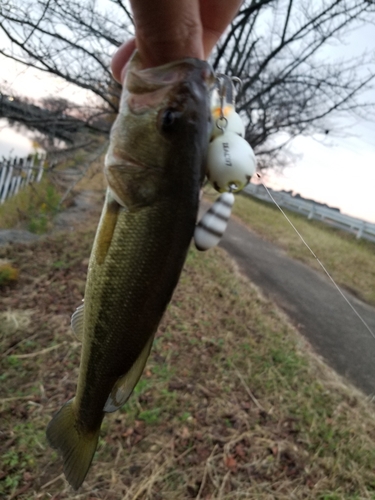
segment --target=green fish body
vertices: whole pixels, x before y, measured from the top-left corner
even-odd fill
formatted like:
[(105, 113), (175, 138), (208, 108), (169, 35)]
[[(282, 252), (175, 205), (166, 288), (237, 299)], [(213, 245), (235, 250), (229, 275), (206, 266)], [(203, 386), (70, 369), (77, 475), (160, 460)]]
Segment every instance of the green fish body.
[(72, 316), (73, 329), (83, 342), (79, 377), (75, 398), (64, 405), (51, 421), (47, 429), (47, 436), (51, 445), (62, 453), (66, 478), (75, 490), (81, 485), (87, 473), (97, 446), (100, 428), (105, 412), (115, 411), (125, 403), (140, 377), (149, 354), (155, 333), (179, 278), (194, 231), (210, 130), (209, 91), (213, 80), (210, 68), (206, 62), (195, 59), (186, 59), (156, 68), (142, 69), (136, 53), (129, 66), (122, 96), (119, 114), (113, 126), (105, 166), (108, 190), (90, 258), (84, 303)]

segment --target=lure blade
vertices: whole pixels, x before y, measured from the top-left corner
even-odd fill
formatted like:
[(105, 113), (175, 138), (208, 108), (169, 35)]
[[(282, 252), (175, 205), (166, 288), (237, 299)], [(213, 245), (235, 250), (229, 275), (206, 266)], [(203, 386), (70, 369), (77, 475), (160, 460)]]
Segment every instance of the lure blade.
[(234, 201), (234, 195), (230, 192), (226, 192), (221, 195), (204, 215), (195, 228), (194, 239), (196, 248), (201, 251), (207, 250), (217, 245), (225, 231), (231, 212)]

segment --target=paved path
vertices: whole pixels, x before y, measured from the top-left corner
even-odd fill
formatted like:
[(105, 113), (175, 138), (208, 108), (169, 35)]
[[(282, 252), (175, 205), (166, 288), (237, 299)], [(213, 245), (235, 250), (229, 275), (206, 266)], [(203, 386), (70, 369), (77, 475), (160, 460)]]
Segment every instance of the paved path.
[[(245, 274), (285, 311), (302, 334), (304, 334), (315, 349), (337, 372), (344, 376), (367, 394), (375, 394), (375, 340), (339, 294), (329, 279), (305, 265), (286, 256), (284, 252), (260, 237), (232, 218), (220, 246), (227, 250), (236, 261)], [(375, 309), (346, 293), (348, 298), (373, 331), (375, 331)]]

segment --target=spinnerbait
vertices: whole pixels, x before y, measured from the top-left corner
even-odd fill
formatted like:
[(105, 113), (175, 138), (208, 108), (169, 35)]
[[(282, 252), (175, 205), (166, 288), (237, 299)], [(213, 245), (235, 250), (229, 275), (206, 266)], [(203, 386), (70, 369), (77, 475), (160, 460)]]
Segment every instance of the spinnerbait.
[(245, 129), (242, 119), (235, 110), (236, 85), (241, 85), (240, 79), (235, 77), (231, 78), (226, 75), (217, 75), (217, 86), (214, 90), (211, 109), (213, 124), (207, 156), (206, 176), (216, 191), (222, 193), (197, 224), (194, 235), (195, 244), (198, 250), (206, 250), (218, 244), (227, 226), (234, 200), (234, 193), (243, 189), (250, 181), (256, 170), (256, 161), (254, 153), (248, 142), (244, 139)]

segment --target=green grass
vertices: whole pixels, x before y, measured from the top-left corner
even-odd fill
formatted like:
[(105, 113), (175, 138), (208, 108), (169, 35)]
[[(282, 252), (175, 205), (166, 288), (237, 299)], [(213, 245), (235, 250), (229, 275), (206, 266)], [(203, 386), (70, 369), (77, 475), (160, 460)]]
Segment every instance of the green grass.
[(0, 227), (3, 229), (10, 228), (23, 228), (38, 234), (42, 234), (48, 231), (52, 226), (52, 219), (57, 212), (60, 199), (60, 195), (54, 185), (53, 186), (45, 176), (40, 183), (30, 184), (23, 189), (16, 195), (8, 199), (0, 208)]
[[(104, 192), (106, 187), (103, 172), (104, 155), (91, 162), (87, 171), (83, 174), (84, 165), (88, 162), (92, 151), (81, 149), (65, 159), (60, 159), (58, 166), (55, 166), (51, 175), (46, 171), (40, 183), (33, 183), (20, 190), (18, 194), (8, 199), (0, 208), (0, 228), (5, 229), (18, 228), (25, 229), (38, 234), (43, 234), (49, 231), (53, 226), (53, 219), (57, 212), (62, 209), (60, 202), (66, 193), (67, 187), (64, 180), (58, 176), (66, 170), (75, 170), (78, 182), (67, 197), (62, 203), (64, 207), (68, 206), (78, 191), (86, 190)], [(98, 137), (94, 134), (90, 136), (94, 150), (107, 139), (104, 137)], [(78, 179), (80, 171), (82, 171), (83, 178)]]
[(191, 249), (177, 290), (161, 324), (145, 371), (131, 398), (121, 411), (109, 415), (104, 419), (99, 446), (86, 482), (78, 493), (73, 492), (63, 479), (61, 460), (45, 441), (45, 427), (59, 406), (74, 395), (81, 347), (70, 331), (70, 315), (82, 298), (88, 256), (93, 238), (93, 230), (80, 233), (57, 235), (31, 245), (0, 249), (0, 258), (11, 258), (21, 273), (16, 286), (0, 292), (0, 331), (1, 373), (6, 375), (0, 383), (0, 497), (8, 499), (30, 500), (65, 499), (142, 500), (167, 499), (255, 499), (260, 500), (341, 499), (375, 499), (375, 421), (373, 405), (354, 389), (347, 386), (317, 357), (280, 311), (239, 274), (234, 264), (222, 250), (216, 249), (203, 254)]
[[(310, 221), (304, 217), (289, 211), (285, 210), (288, 216), (303, 237), (337, 283), (367, 302), (375, 306), (375, 244), (364, 240), (357, 240), (354, 235), (335, 229), (317, 221)], [(254, 231), (266, 239), (278, 245), (285, 250), (290, 257), (300, 260), (312, 267), (323, 272), (317, 261), (311, 254), (282, 214), (274, 205), (261, 201), (246, 195), (238, 195), (233, 208), (233, 213)]]

